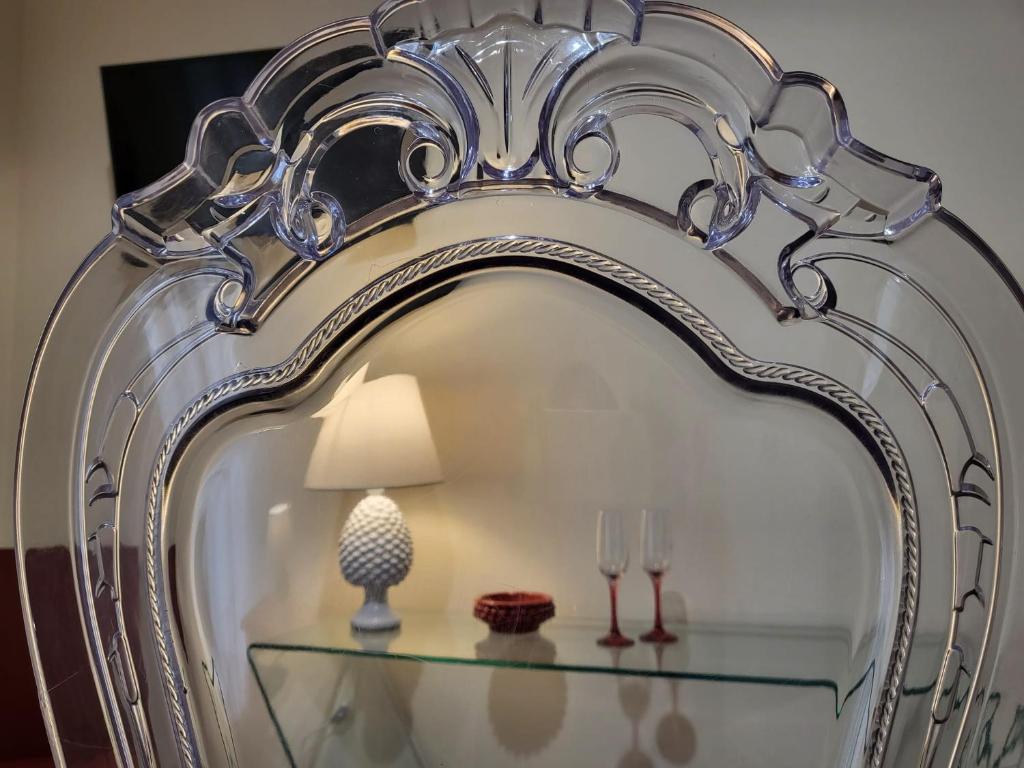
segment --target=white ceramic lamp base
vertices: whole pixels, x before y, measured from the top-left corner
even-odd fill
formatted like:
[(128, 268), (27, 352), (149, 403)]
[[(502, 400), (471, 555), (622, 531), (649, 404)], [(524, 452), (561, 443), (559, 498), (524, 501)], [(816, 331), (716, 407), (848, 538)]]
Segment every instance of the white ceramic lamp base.
[(387, 589), (398, 584), (407, 576), (411, 566), (413, 551), (411, 534), (397, 505), (380, 490), (373, 489), (354, 508), (343, 528), (339, 543), (339, 562), (343, 576), (349, 583), (365, 588), (365, 603), (350, 621), (356, 631), (385, 631), (400, 627), (400, 619), (387, 604)]

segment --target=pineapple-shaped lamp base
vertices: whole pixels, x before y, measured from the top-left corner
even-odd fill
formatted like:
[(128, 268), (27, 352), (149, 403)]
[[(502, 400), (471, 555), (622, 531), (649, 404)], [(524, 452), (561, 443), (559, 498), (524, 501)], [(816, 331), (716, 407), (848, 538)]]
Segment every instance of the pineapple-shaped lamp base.
[(397, 504), (383, 493), (383, 489), (372, 489), (354, 508), (343, 528), (339, 543), (339, 561), (342, 574), (349, 583), (365, 588), (365, 603), (351, 619), (352, 628), (358, 631), (385, 631), (400, 627), (400, 619), (387, 604), (387, 590), (403, 581), (411, 567), (413, 551), (411, 535)]

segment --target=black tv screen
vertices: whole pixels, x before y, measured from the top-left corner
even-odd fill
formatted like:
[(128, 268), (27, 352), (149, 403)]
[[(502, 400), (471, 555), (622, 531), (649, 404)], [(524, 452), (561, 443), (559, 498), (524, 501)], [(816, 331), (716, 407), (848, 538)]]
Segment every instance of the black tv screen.
[[(240, 53), (101, 67), (116, 194), (120, 196), (151, 184), (183, 161), (189, 132), (196, 114), (211, 102), (225, 97), (241, 95), (276, 51), (264, 50)], [(349, 222), (410, 193), (397, 165), (404, 132), (399, 127), (375, 125), (351, 132), (334, 143), (316, 174), (316, 188), (334, 197), (342, 207)], [(416, 154), (409, 162), (414, 174), (425, 175), (424, 158)]]
[(227, 54), (100, 67), (112, 160), (116, 194), (120, 196), (150, 184), (182, 162), (191, 125), (197, 113), (209, 103), (222, 98), (241, 95), (263, 67), (277, 51), (270, 49)]

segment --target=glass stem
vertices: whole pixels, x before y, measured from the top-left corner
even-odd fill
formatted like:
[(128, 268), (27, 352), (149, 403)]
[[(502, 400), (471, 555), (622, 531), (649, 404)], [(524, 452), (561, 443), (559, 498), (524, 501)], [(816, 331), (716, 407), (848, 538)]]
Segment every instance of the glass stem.
[(611, 612), (611, 626), (610, 630), (611, 634), (617, 636), (621, 635), (618, 622), (617, 609), (618, 575), (608, 577)]
[(650, 575), (652, 582), (654, 591), (655, 611), (655, 631), (663, 631), (661, 605), (661, 596), (662, 574), (659, 572), (652, 572)]

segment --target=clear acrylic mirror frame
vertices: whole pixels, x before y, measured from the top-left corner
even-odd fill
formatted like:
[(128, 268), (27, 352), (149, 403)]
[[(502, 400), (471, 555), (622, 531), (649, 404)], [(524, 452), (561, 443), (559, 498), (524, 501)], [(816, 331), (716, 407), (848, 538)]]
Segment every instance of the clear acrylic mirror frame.
[[(245, 576), (222, 549), (222, 571), (189, 575), (206, 510), (182, 504), (214, 445), (230, 450), (231, 430), (260, 417), (303, 418), (362, 357), (385, 361), (405, 332), (418, 344), (434, 340), (439, 369), (454, 366), (453, 349), (425, 334), (431, 323), (461, 324), (470, 349), (515, 384), (517, 372), (558, 379), (557, 364), (524, 341), (546, 335), (571, 343), (594, 331), (582, 387), (615, 375), (630, 360), (633, 387), (657, 378), (662, 366), (683, 366), (702, 399), (701, 429), (739, 435), (734, 407), (766, 423), (764, 453), (723, 452), (682, 491), (695, 504), (706, 502), (709, 485), (755, 476), (771, 512), (834, 506), (860, 510), (861, 541), (830, 540), (828, 528), (770, 526), (782, 554), (800, 584), (800, 564), (861, 545), (848, 643), (844, 706), (813, 760), (778, 758), (780, 764), (893, 765), (986, 765), (1024, 751), (1024, 601), (1021, 594), (1021, 464), (1024, 296), (1005, 266), (965, 224), (940, 206), (940, 182), (929, 169), (894, 160), (852, 138), (836, 88), (811, 73), (785, 73), (756, 41), (719, 16), (670, 2), (390, 1), (371, 15), (321, 27), (280, 52), (241, 98), (216, 102), (197, 116), (184, 163), (160, 182), (116, 201), (113, 232), (90, 254), (53, 312), (35, 363), (20, 435), (16, 517), (21, 585), (37, 678), (55, 754), (64, 765), (250, 765), (233, 695), (220, 681), (252, 648), (215, 658), (214, 618), (192, 608), (187, 592)], [(625, 479), (667, 459), (651, 441), (641, 453), (609, 450), (606, 472)], [(714, 586), (700, 597), (716, 617), (743, 603), (743, 586)], [(528, 333), (472, 340), (473, 324), (482, 317), (498, 329), (521, 323)], [(680, 455), (697, 462), (708, 438), (689, 420)], [(593, 351), (610, 338), (647, 347), (609, 362)], [(645, 402), (654, 421), (686, 408), (686, 397)], [(576, 489), (567, 453), (546, 468)], [(863, 466), (854, 487), (828, 473)], [(475, 316), (452, 297), (483, 296)], [(472, 378), (460, 408), (472, 415)], [(729, 536), (754, 536), (744, 523)]]

